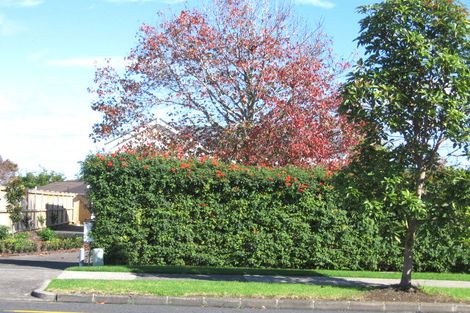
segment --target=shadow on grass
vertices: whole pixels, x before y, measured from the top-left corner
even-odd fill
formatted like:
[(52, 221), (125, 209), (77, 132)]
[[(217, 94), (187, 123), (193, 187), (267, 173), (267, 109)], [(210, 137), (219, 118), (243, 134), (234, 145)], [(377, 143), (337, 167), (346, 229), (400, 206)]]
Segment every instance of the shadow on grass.
[(130, 272), (135, 274), (138, 279), (173, 279), (219, 281), (257, 282), (268, 283), (279, 283), (298, 284), (345, 287), (372, 288), (385, 286), (387, 284), (367, 282), (351, 278), (341, 278), (329, 276), (314, 270), (278, 269), (229, 268), (219, 267), (176, 266), (158, 266), (154, 265), (142, 266), (134, 266), (116, 265), (114, 266), (92, 267), (83, 267), (79, 269), (82, 270), (120, 272)]

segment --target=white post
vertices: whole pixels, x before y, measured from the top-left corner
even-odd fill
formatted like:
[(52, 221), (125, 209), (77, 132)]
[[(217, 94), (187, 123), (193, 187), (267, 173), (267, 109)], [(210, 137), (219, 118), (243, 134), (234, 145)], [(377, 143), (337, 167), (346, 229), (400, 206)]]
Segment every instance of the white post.
[(85, 264), (85, 250), (84, 248), (80, 248), (79, 257), (79, 266), (84, 266)]

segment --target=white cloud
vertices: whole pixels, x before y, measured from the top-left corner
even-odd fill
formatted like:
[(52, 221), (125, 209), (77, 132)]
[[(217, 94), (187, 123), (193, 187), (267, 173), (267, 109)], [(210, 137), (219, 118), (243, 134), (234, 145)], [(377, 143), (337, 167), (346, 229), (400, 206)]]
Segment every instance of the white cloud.
[(100, 67), (107, 64), (107, 60), (109, 60), (111, 66), (115, 68), (120, 69), (124, 68), (128, 63), (123, 57), (113, 56), (115, 57), (83, 57), (62, 59), (50, 60), (46, 61), (47, 66), (48, 65), (62, 67), (68, 67), (91, 68)]
[(0, 0), (0, 6), (5, 7), (33, 7), (39, 5), (44, 1), (41, 0)]
[(18, 164), (22, 172), (31, 171), (39, 171), (41, 167), (63, 173), (71, 180), (79, 170), (78, 161), (83, 160), (87, 154), (96, 150), (100, 147), (93, 144), (88, 136), (91, 130), (92, 124), (97, 121), (97, 114), (90, 109), (88, 95), (81, 95), (75, 94), (70, 97), (36, 93), (34, 89), (27, 89), (28, 95), (20, 94), (0, 97), (0, 144), (0, 155)]
[(22, 31), (24, 28), (22, 27), (18, 24), (10, 20), (4, 15), (0, 13), (0, 36), (7, 36), (14, 35)]
[(326, 0), (294, 0), (295, 3), (300, 4), (311, 5), (316, 6), (321, 8), (330, 9), (336, 6), (335, 5), (333, 2)]

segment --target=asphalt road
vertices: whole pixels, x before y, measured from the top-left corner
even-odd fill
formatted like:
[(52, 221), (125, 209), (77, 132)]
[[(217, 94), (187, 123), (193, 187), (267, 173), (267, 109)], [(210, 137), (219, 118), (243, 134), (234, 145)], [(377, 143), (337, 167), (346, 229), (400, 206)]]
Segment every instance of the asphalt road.
[(5, 257), (0, 257), (0, 299), (31, 301), (36, 299), (30, 296), (31, 291), (41, 286), (45, 280), (56, 278), (66, 267), (72, 266), (77, 264), (78, 256), (78, 251), (71, 253), (53, 253), (41, 255), (29, 255)]
[[(129, 312), (136, 313), (281, 313), (312, 313), (312, 311), (296, 310), (281, 310), (237, 309), (214, 308), (192, 307), (163, 306), (131, 305), (114, 305), (108, 304), (104, 305), (94, 304), (64, 303), (31, 302), (15, 301), (6, 301), (0, 300), (0, 313), (73, 313), (77, 312), (86, 313), (125, 313)], [(327, 312), (315, 311), (315, 313), (340, 313), (338, 312), (329, 311)]]

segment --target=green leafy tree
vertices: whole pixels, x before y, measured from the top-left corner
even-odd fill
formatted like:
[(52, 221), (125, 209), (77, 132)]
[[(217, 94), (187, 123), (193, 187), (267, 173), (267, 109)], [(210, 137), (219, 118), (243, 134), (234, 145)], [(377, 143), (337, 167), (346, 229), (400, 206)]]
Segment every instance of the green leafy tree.
[(360, 21), (361, 30), (357, 43), (365, 49), (365, 58), (360, 60), (345, 86), (345, 99), (342, 110), (357, 122), (362, 122), (368, 133), (366, 144), (383, 144), (390, 152), (389, 163), (399, 167), (399, 173), (406, 173), (412, 177), (412, 183), (407, 187), (395, 177), (395, 181), (386, 182), (391, 186), (401, 186), (396, 195), (403, 209), (402, 216), (405, 233), (403, 240), (404, 256), (403, 271), (400, 286), (405, 289), (411, 288), (411, 275), (413, 268), (413, 254), (416, 231), (421, 221), (426, 218), (427, 207), (423, 201), (427, 179), (439, 163), (439, 153), (445, 142), (452, 142), (455, 148), (468, 153), (470, 134), (469, 102), (470, 84), (469, 55), (470, 51), (468, 11), (461, 3), (451, 0), (386, 0), (381, 3), (360, 7), (359, 12), (367, 16)]
[(26, 189), (20, 179), (16, 177), (12, 179), (7, 183), (6, 188), (6, 196), (7, 204), (6, 208), (10, 218), (13, 223), (13, 225), (21, 221), (23, 217), (22, 215), (23, 203), (24, 198), (26, 194)]
[(38, 173), (29, 172), (24, 175), (20, 176), (20, 179), (25, 187), (29, 189), (38, 186), (42, 186), (53, 182), (64, 181), (65, 177), (63, 174), (52, 171), (47, 171), (46, 169), (42, 169), (42, 171)]

